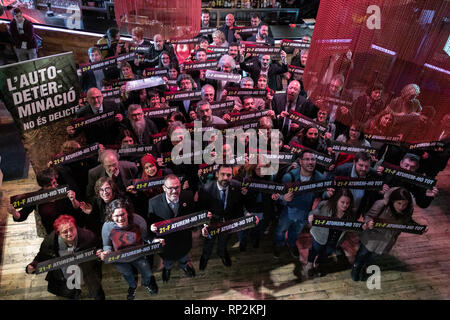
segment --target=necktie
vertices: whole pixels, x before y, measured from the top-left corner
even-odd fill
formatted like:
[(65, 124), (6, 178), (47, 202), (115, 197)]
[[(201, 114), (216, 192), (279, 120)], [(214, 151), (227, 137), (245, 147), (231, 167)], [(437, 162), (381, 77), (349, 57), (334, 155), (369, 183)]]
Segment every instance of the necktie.
[(223, 206), (224, 210), (226, 205), (225, 198), (225, 194), (226, 190), (224, 189), (222, 189), (221, 192), (221, 199)]
[(169, 202), (169, 205), (174, 214), (174, 217), (178, 216), (177, 215), (177, 203), (171, 202)]
[[(289, 128), (291, 120), (287, 117), (285, 117), (283, 122), (282, 131), (283, 135), (284, 133), (284, 137), (288, 137), (287, 136), (289, 133)], [(287, 110), (285, 111), (289, 112), (292, 108), (293, 110), (293, 104), (294, 103), (290, 102), (287, 107)]]

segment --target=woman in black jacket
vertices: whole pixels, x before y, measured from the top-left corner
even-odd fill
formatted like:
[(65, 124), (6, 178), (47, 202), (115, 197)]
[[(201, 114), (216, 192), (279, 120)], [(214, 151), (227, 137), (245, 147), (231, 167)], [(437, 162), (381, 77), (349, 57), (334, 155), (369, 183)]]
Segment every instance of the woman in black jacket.
[[(93, 248), (94, 249), (100, 246), (99, 240), (91, 231), (77, 227), (74, 217), (66, 215), (62, 215), (56, 219), (53, 226), (54, 230), (45, 238), (41, 245), (38, 253), (32, 262), (26, 266), (26, 274), (34, 274), (39, 263), (75, 252), (79, 252)], [(50, 271), (46, 277), (48, 284), (47, 290), (55, 295), (65, 297), (69, 299), (79, 299), (82, 290), (75, 288), (69, 289), (68, 284), (72, 282), (70, 273), (67, 266), (62, 268)], [(105, 300), (105, 295), (101, 283), (101, 271), (99, 261), (91, 260), (79, 264), (84, 281), (88, 287), (91, 297), (97, 300)]]

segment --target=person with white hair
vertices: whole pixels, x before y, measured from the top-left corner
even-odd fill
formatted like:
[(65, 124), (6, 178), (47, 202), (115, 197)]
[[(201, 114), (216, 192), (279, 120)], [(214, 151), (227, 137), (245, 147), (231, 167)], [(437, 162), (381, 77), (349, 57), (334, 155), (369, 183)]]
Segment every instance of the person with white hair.
[(121, 136), (127, 135), (132, 137), (136, 144), (147, 145), (153, 144), (153, 140), (152, 135), (158, 133), (159, 131), (155, 123), (151, 119), (144, 117), (144, 113), (140, 104), (131, 104), (128, 108), (128, 117), (120, 124)]
[(109, 149), (107, 149), (100, 153), (99, 158), (101, 164), (89, 170), (88, 177), (88, 185), (86, 191), (86, 198), (92, 203), (95, 193), (94, 187), (97, 180), (102, 177), (111, 177), (117, 185), (118, 189), (125, 192), (126, 188), (131, 184), (133, 179), (137, 178), (138, 169), (135, 163), (127, 161), (119, 161), (119, 157), (116, 151)]

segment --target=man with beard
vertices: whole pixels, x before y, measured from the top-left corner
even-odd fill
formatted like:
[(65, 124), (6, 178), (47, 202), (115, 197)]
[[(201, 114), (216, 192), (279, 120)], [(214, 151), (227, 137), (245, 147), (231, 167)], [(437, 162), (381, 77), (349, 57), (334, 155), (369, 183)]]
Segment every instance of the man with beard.
[[(274, 258), (279, 259), (282, 248), (286, 242), (286, 232), (288, 233), (287, 238), (287, 243), (290, 253), (295, 259), (299, 259), (299, 252), (296, 243), (298, 236), (306, 225), (308, 225), (308, 213), (312, 210), (314, 203), (320, 201), (321, 197), (321, 192), (301, 192), (297, 193), (289, 192), (283, 195), (275, 194), (273, 199), (277, 201), (278, 197), (283, 207), (274, 235), (275, 248), (274, 251)], [(300, 153), (298, 160), (300, 167), (292, 170), (282, 176), (282, 183), (296, 182), (297, 181), (310, 183), (324, 180), (324, 176), (316, 170), (316, 159), (314, 154), (309, 151), (305, 150)]]
[(235, 42), (229, 44), (228, 55), (229, 55), (234, 59), (236, 63), (236, 67), (238, 68), (238, 65), (240, 61), (240, 57), (239, 44)]
[[(370, 167), (371, 155), (365, 152), (360, 152), (355, 155), (353, 163), (346, 163), (336, 167), (335, 171), (329, 173), (327, 177), (333, 178), (336, 176), (348, 177), (362, 179), (379, 179), (380, 177), (376, 170)], [(359, 189), (350, 189), (353, 195), (354, 200), (353, 211), (355, 220), (359, 218), (362, 213), (363, 217), (369, 210), (375, 201), (382, 197), (378, 191)]]
[(296, 80), (292, 80), (289, 84), (285, 93), (279, 94), (275, 94), (272, 101), (272, 108), (277, 116), (278, 120), (277, 128), (281, 130), (286, 141), (290, 140), (292, 136), (292, 132), (298, 130), (299, 126), (289, 120), (289, 110), (293, 110), (302, 114), (312, 119), (316, 117), (318, 108), (307, 99), (299, 94), (300, 92), (300, 83)]
[(224, 25), (217, 30), (219, 30), (223, 32), (225, 36), (225, 40), (229, 43), (236, 42), (237, 40), (235, 36), (235, 30), (231, 28), (235, 26), (235, 19), (233, 15), (231, 14), (227, 14), (225, 20), (225, 25)]
[(314, 125), (310, 125), (301, 129), (298, 135), (297, 135), (291, 139), (290, 143), (294, 142), (296, 143), (317, 151), (323, 153), (327, 153), (327, 144), (319, 135), (318, 129)]
[(141, 61), (135, 61), (136, 66), (140, 69), (151, 68), (157, 67), (159, 63), (161, 52), (166, 51), (169, 55), (171, 61), (178, 61), (174, 51), (173, 46), (168, 43), (165, 43), (163, 38), (161, 34), (156, 34), (153, 40), (154, 43), (150, 51), (149, 58), (146, 58)]
[(226, 121), (225, 121), (220, 118), (216, 116), (212, 115), (212, 110), (209, 102), (205, 100), (202, 100), (197, 103), (197, 118), (201, 120), (202, 122), (202, 126), (205, 127), (211, 126), (217, 124), (226, 124)]
[(352, 114), (349, 106), (345, 105), (339, 105), (334, 102), (330, 102), (326, 101), (326, 98), (334, 98), (343, 100), (348, 101), (353, 101), (350, 95), (343, 91), (344, 81), (345, 83), (345, 77), (341, 74), (336, 74), (331, 80), (327, 87), (325, 94), (317, 93), (312, 95), (318, 98), (315, 102), (318, 107), (322, 108), (327, 108), (329, 113), (329, 123), (336, 123), (336, 137), (345, 132), (347, 126), (351, 124), (352, 118)]
[(126, 161), (120, 161), (117, 153), (113, 150), (107, 149), (100, 153), (99, 158), (101, 164), (92, 169), (89, 170), (88, 177), (88, 185), (86, 189), (86, 197), (90, 203), (94, 202), (95, 193), (94, 188), (96, 182), (99, 178), (108, 176), (112, 178), (120, 190), (125, 193), (126, 188), (131, 184), (133, 179), (137, 178), (138, 169), (134, 163)]
[[(432, 189), (427, 189), (420, 187), (402, 179), (389, 175), (387, 175), (384, 179), (383, 191), (385, 192), (394, 187), (402, 187), (406, 189), (413, 194), (416, 202), (419, 207), (424, 209), (428, 207), (431, 203), (433, 199), (438, 195), (438, 189), (435, 185)], [(400, 162), (400, 168), (409, 171), (416, 173), (419, 168), (420, 161), (420, 157), (414, 154), (407, 153)], [(378, 173), (383, 172), (384, 168), (380, 166), (377, 170)]]
[(125, 130), (132, 137), (136, 144), (143, 145), (149, 145), (153, 144), (153, 140), (151, 135), (155, 134), (159, 132), (157, 127), (154, 122), (150, 119), (145, 117), (141, 106), (137, 104), (131, 104), (128, 108), (128, 118), (123, 121), (120, 128), (123, 137)]
[[(163, 187), (164, 193), (157, 195), (149, 200), (148, 220), (151, 225), (150, 230), (157, 235), (157, 228), (154, 223), (190, 214), (195, 212), (195, 206), (193, 192), (182, 190), (180, 181), (176, 175), (171, 174), (165, 177)], [(188, 277), (195, 277), (195, 271), (190, 260), (189, 253), (192, 247), (192, 233), (191, 229), (186, 229), (161, 237), (166, 241), (161, 255), (164, 267), (162, 273), (163, 282), (168, 282), (173, 264), (177, 261), (180, 267)]]
[(115, 143), (118, 132), (119, 124), (123, 119), (123, 115), (121, 114), (119, 105), (110, 100), (109, 102), (104, 103), (102, 94), (100, 90), (94, 87), (87, 92), (87, 104), (80, 108), (76, 113), (76, 118), (78, 119), (88, 117), (99, 114), (114, 111), (115, 115), (114, 119), (100, 122), (87, 126), (85, 126), (80, 129), (76, 129), (71, 125), (66, 128), (66, 132), (68, 133), (70, 139), (73, 140), (82, 132), (84, 133), (86, 140), (86, 144), (92, 144), (97, 142), (106, 145), (111, 145)]
[(274, 46), (275, 43), (273, 38), (269, 36), (269, 25), (263, 22), (259, 24), (257, 34), (247, 39), (247, 41), (262, 43), (272, 46)]
[[(286, 59), (286, 53), (281, 49), (281, 59), (282, 63), (281, 66), (277, 63), (271, 63), (271, 55), (260, 55), (258, 60), (254, 59), (250, 59), (247, 63), (243, 61), (243, 57), (241, 57), (241, 61), (240, 66), (241, 70), (248, 72), (255, 83), (257, 83), (258, 79), (261, 74), (266, 76), (268, 80), (268, 87), (273, 90), (279, 90), (280, 84), (277, 80), (277, 76), (284, 73), (288, 71), (288, 67)], [(252, 62), (251, 66), (248, 62)]]
[[(169, 105), (173, 107), (177, 107), (178, 111), (182, 112), (186, 119), (190, 119), (190, 114), (191, 112), (195, 112), (195, 102), (191, 100), (180, 100), (182, 101), (177, 101), (169, 102)], [(178, 77), (177, 82), (179, 89), (179, 91), (193, 91), (194, 81), (190, 75), (186, 74), (180, 74)]]
[[(247, 191), (240, 191), (236, 188), (230, 185), (232, 178), (232, 166), (227, 164), (221, 164), (216, 174), (217, 181), (212, 181), (200, 187), (199, 192), (198, 205), (200, 210), (206, 209), (212, 212), (211, 224), (221, 223), (244, 216), (244, 196)], [(208, 235), (208, 228), (206, 225), (202, 230), (202, 234), (205, 238), (204, 245), (199, 266), (199, 270), (205, 270), (208, 261), (212, 253), (215, 240), (217, 239), (217, 253), (226, 267), (231, 267), (232, 263), (227, 248), (227, 244), (232, 235), (228, 234), (220, 234), (212, 239)]]

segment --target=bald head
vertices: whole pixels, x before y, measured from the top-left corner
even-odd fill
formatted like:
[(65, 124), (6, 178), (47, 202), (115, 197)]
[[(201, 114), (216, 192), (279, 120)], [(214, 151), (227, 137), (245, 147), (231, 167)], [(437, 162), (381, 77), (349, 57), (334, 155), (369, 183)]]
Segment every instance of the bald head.
[(294, 80), (290, 82), (287, 88), (287, 97), (288, 101), (295, 101), (297, 98), (300, 91), (300, 85), (299, 81), (295, 80)]
[(232, 14), (228, 14), (226, 17), (225, 21), (227, 26), (229, 27), (233, 26), (233, 25), (235, 21), (235, 19), (233, 15)]
[(163, 46), (164, 42), (163, 38), (161, 34), (157, 34), (155, 35), (153, 40), (154, 40), (156, 50), (160, 51), (163, 50)]
[(103, 97), (101, 92), (98, 88), (92, 87), (94, 88), (89, 89), (87, 93), (87, 100), (89, 104), (92, 108), (99, 109), (101, 106), (103, 101)]

